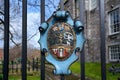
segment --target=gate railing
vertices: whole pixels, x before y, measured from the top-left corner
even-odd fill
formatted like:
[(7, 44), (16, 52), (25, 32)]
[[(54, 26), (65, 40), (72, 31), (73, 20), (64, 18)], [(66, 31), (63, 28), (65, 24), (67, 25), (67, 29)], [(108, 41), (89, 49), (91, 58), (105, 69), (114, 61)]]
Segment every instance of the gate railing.
[(27, 80), (27, 68), (26, 70), (27, 66), (27, 0), (23, 0), (22, 5), (22, 80)]
[(106, 53), (104, 52), (106, 52), (105, 48), (106, 50), (105, 45), (105, 15), (104, 11), (105, 13), (104, 6), (104, 0), (99, 0), (99, 9), (100, 15), (99, 13), (100, 19), (100, 37), (101, 41), (100, 39), (101, 43), (100, 46), (101, 44), (100, 49), (101, 57), (100, 55), (101, 59), (101, 78), (102, 80), (106, 80)]
[(3, 80), (8, 80), (9, 66), (8, 68), (9, 62), (9, 0), (5, 0), (4, 3), (4, 58), (3, 71)]
[[(45, 80), (45, 50), (43, 50), (45, 49), (41, 50), (41, 80)], [(41, 0), (41, 23), (45, 22), (45, 0)]]
[[(9, 64), (9, 5), (10, 7), (9, 2), (9, 0), (4, 0), (4, 57), (3, 72), (3, 80), (8, 80), (8, 76), (9, 70), (8, 66)], [(22, 80), (27, 80), (26, 63), (27, 65), (27, 0), (22, 0)], [(106, 66), (105, 61), (106, 63), (105, 56), (106, 58), (105, 53), (105, 27), (104, 20), (105, 22), (104, 15), (104, 0), (99, 0), (100, 14), (100, 23), (101, 29), (100, 27), (101, 35), (101, 74), (102, 80), (106, 80)], [(42, 54), (41, 59), (41, 63), (42, 61), (41, 66), (42, 64), (41, 69), (41, 80), (45, 80), (45, 61), (44, 63), (45, 59), (44, 50), (40, 53)], [(84, 51), (83, 51), (81, 55), (81, 80), (85, 80), (85, 66)], [(44, 22), (45, 20), (45, 0), (41, 0), (41, 22)], [(81, 22), (82, 20), (84, 25), (84, 0), (80, 0), (80, 16)], [(63, 79), (63, 78), (64, 77), (60, 78)]]

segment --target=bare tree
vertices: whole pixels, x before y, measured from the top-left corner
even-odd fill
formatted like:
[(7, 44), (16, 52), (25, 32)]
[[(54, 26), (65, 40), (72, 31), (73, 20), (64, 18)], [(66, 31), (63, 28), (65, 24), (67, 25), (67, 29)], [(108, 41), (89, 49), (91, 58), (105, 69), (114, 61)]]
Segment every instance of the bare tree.
[[(22, 0), (10, 0), (10, 29), (9, 33), (10, 37), (10, 40), (13, 44), (17, 46), (21, 45), (21, 41), (20, 41), (22, 37), (21, 33), (19, 32), (18, 32), (17, 28), (22, 26), (20, 25), (17, 26), (11, 23), (15, 23), (17, 19), (21, 19), (22, 15)], [(0, 40), (3, 40), (4, 39), (3, 35), (4, 29), (4, 0), (0, 0), (0, 34), (1, 32), (0, 36)], [(28, 8), (32, 10), (32, 8), (34, 12), (35, 10), (38, 11), (40, 10), (40, 1), (42, 0), (28, 0)], [(46, 11), (49, 12), (49, 15), (52, 14), (53, 11), (52, 8), (57, 9), (57, 6), (54, 2), (54, 0), (47, 0), (46, 5), (45, 3), (46, 9)], [(36, 36), (37, 33), (38, 35), (38, 31), (35, 31), (34, 34), (28, 36), (28, 41), (30, 40), (35, 36)], [(40, 23), (38, 24), (34, 24), (37, 25), (39, 28)], [(46, 18), (47, 18), (49, 17), (47, 13)], [(22, 24), (22, 21), (21, 22)]]
[[(21, 49), (22, 39), (21, 41), (22, 37), (22, 30), (21, 32), (22, 28), (21, 30), (22, 26), (21, 24), (22, 22), (22, 0), (10, 0), (10, 28), (9, 33), (10, 37), (9, 37), (10, 39), (10, 43), (14, 45), (11, 47), (10, 48), (10, 54), (9, 59), (12, 60), (16, 60), (16, 59), (21, 57)], [(28, 44), (28, 59), (31, 59), (35, 57), (39, 57), (40, 53), (39, 55), (40, 52), (37, 50), (33, 49), (33, 44), (32, 47), (30, 43), (29, 45), (29, 41), (34, 38), (38, 33), (39, 35), (39, 31), (37, 30), (35, 30), (33, 34), (27, 36), (29, 37), (27, 38)], [(0, 0), (0, 40), (4, 40), (4, 0)], [(45, 3), (46, 9), (46, 13), (47, 11), (46, 18), (46, 19), (49, 18), (53, 11), (52, 8), (57, 9), (57, 6), (55, 2), (53, 1), (55, 0), (47, 0), (46, 5)], [(28, 9), (32, 11), (39, 11), (40, 13), (40, 0), (28, 0)], [(38, 22), (34, 21), (33, 24), (34, 22), (34, 26), (38, 26), (38, 27), (40, 26), (40, 22)], [(17, 22), (17, 26), (16, 24)]]
[(16, 60), (21, 57), (21, 46), (13, 46), (15, 47), (11, 47), (9, 52), (10, 56), (9, 54), (9, 60), (11, 61)]

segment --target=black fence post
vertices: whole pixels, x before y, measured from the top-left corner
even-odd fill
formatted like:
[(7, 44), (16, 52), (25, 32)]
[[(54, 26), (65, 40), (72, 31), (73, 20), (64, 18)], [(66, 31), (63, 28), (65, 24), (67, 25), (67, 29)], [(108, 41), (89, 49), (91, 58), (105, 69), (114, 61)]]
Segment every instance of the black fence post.
[(32, 71), (34, 71), (35, 65), (34, 66), (35, 62), (33, 57), (32, 64)]
[(11, 61), (11, 66), (12, 74), (14, 71), (14, 63), (15, 62)]
[(120, 80), (120, 77), (118, 77), (118, 80)]
[(65, 78), (63, 74), (60, 75), (61, 79), (59, 80), (65, 80)]
[(27, 0), (23, 0), (22, 3), (22, 80), (27, 80), (27, 69), (26, 71), (27, 65)]
[[(45, 80), (45, 55), (44, 50), (41, 50), (41, 80)], [(41, 8), (41, 23), (45, 22), (45, 0), (41, 0), (41, 4), (40, 2)]]
[(105, 45), (105, 12), (104, 7), (105, 3), (104, 5), (104, 0), (99, 0), (99, 7), (100, 15), (99, 13), (100, 17), (100, 33), (101, 45), (100, 49), (101, 57), (101, 73), (102, 79), (100, 80), (106, 80), (106, 54), (105, 56), (106, 51), (105, 48), (106, 50)]
[(38, 72), (38, 57), (36, 60), (36, 69)]
[[(81, 75), (81, 80), (85, 80), (85, 57), (84, 50), (84, 46), (83, 44), (83, 48), (80, 54), (80, 58), (81, 70), (81, 74), (80, 77)], [(82, 23), (84, 27), (84, 18), (85, 14), (84, 16), (85, 12), (85, 1), (84, 0), (80, 0), (79, 2), (80, 12), (80, 20)], [(84, 35), (84, 32), (83, 33)]]
[[(60, 10), (64, 10), (64, 1), (62, 0), (60, 0)], [(64, 74), (61, 74), (60, 76), (61, 80), (64, 80), (65, 79)]]
[(18, 71), (18, 62), (16, 62), (16, 74)]
[(45, 53), (43, 49), (41, 52), (41, 80), (45, 80)]
[(3, 80), (8, 80), (9, 68), (9, 0), (4, 0), (4, 57), (3, 70)]
[(28, 71), (30, 71), (30, 61), (28, 59)]

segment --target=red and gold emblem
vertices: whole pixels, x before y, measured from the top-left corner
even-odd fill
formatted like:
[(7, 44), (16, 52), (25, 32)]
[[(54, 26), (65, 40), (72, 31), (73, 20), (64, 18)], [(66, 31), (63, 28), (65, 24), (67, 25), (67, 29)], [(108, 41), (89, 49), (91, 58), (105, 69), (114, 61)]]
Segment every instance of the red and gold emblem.
[(52, 55), (58, 60), (64, 60), (68, 58), (71, 54), (72, 53), (73, 53), (75, 46), (76, 42), (76, 38), (74, 30), (72, 28), (68, 23), (63, 22), (59, 23), (61, 22), (57, 23), (56, 23), (49, 29), (48, 34), (48, 36), (47, 41), (49, 50)]

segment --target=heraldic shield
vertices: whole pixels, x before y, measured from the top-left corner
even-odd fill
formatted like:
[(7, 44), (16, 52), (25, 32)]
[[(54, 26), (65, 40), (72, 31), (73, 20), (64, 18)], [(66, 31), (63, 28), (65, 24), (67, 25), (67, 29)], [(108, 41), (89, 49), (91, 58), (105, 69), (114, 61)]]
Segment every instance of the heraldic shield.
[(46, 55), (46, 60), (55, 66), (54, 74), (62, 74), (67, 75), (71, 73), (71, 71), (69, 69), (70, 65), (78, 59), (78, 53), (80, 53), (80, 51), (81, 51), (85, 41), (85, 39), (83, 35), (83, 32), (84, 28), (81, 22), (77, 20), (76, 21), (72, 19), (68, 11), (60, 11), (62, 10), (54, 12), (53, 16), (52, 17), (49, 21), (42, 23), (40, 27), (39, 26), (40, 33), (40, 37), (39, 41), (40, 47), (41, 50), (45, 49), (48, 51), (44, 54)]
[(57, 23), (59, 22), (55, 23), (49, 30), (48, 33), (47, 42), (48, 48), (53, 57), (54, 57), (58, 60), (64, 60), (68, 58), (73, 52), (75, 48), (76, 42), (76, 38), (74, 30), (72, 29), (68, 23), (61, 22)]

